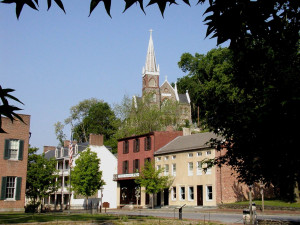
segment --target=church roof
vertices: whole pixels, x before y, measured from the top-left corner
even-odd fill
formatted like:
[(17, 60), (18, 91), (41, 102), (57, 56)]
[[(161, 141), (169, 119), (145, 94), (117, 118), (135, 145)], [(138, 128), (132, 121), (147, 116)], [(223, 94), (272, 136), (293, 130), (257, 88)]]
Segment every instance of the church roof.
[(143, 73), (157, 73), (158, 76), (159, 71), (159, 67), (156, 63), (156, 60), (154, 48), (152, 37), (152, 30), (150, 30), (150, 37), (148, 47), (146, 59), (145, 66)]
[(186, 94), (178, 94), (180, 104), (181, 103), (189, 104), (189, 102)]

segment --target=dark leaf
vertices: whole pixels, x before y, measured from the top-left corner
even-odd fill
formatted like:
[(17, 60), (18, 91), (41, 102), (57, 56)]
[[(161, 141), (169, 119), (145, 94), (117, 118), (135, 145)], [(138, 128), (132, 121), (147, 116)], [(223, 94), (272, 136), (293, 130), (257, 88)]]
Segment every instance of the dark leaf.
[(92, 12), (96, 7), (100, 1), (103, 1), (104, 3), (105, 8), (108, 15), (111, 17), (110, 11), (111, 5), (111, 0), (92, 0), (90, 6), (90, 12), (89, 16), (90, 16)]
[(63, 13), (66, 13), (62, 2), (61, 0), (54, 0), (59, 7), (65, 12)]
[(124, 0), (126, 3), (125, 8), (123, 12), (123, 13), (135, 3), (139, 2), (140, 6), (140, 7), (145, 14), (146, 14), (143, 7), (143, 0)]
[(48, 6), (48, 11), (50, 9), (51, 5), (51, 0), (47, 0)]

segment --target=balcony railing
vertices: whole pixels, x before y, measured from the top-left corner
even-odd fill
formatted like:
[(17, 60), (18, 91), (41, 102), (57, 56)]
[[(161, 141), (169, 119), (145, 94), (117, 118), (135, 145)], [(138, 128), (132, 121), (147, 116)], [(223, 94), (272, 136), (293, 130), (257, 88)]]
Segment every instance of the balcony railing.
[(140, 176), (139, 175), (139, 173), (132, 173), (128, 174), (114, 174), (113, 177), (114, 182), (115, 181), (122, 178), (132, 178)]

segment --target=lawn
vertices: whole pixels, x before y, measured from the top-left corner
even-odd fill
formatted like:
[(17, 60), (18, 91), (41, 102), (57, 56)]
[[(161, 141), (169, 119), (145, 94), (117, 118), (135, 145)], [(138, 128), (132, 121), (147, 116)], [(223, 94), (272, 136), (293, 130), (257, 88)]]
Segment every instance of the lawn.
[[(276, 207), (281, 207), (296, 208), (300, 208), (300, 203), (291, 203), (279, 200), (265, 200), (264, 203), (265, 206)], [(241, 202), (237, 202), (233, 204), (242, 205), (248, 205), (249, 203), (249, 201), (243, 201)], [(261, 206), (262, 205), (262, 201), (260, 200), (253, 200), (257, 206)]]
[[(184, 224), (201, 225), (202, 223), (198, 221), (165, 219), (152, 217), (136, 216), (128, 216), (124, 215), (120, 216), (116, 215), (98, 214), (77, 214), (55, 213), (40, 214), (10, 213), (0, 213), (0, 224), (28, 223), (50, 222), (47, 224), (62, 224), (66, 225), (73, 224), (82, 224), (85, 222), (91, 222), (102, 223), (106, 222), (108, 224), (120, 225), (124, 224), (129, 225), (135, 225), (139, 224), (148, 225), (154, 225), (158, 224), (163, 225), (180, 225)], [(206, 223), (206, 225), (216, 225), (218, 224), (212, 223)], [(67, 222), (70, 221), (70, 223)]]

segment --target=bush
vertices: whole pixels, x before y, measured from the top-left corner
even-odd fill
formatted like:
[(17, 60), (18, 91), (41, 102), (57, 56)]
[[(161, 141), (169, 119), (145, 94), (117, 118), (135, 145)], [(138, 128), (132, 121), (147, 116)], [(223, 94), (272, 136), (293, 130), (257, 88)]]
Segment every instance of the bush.
[(35, 202), (31, 202), (25, 206), (25, 213), (37, 213), (38, 211), (38, 207), (39, 207), (41, 203), (39, 202), (33, 203)]

